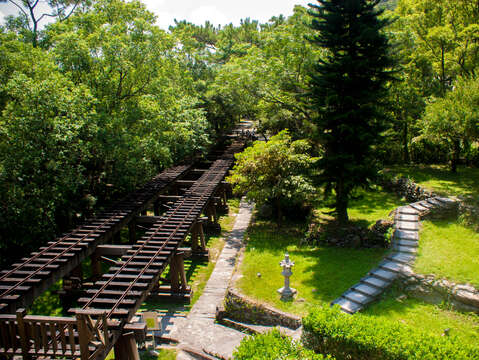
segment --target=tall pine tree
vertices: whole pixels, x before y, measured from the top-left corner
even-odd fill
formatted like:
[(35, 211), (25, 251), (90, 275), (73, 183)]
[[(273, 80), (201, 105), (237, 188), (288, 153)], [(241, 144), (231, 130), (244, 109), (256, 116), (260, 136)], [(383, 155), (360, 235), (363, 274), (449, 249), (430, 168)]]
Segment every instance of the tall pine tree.
[(391, 79), (391, 71), (392, 61), (388, 51), (388, 40), (382, 30), (389, 21), (378, 18), (382, 11), (376, 6), (381, 0), (318, 0), (319, 5), (311, 5), (310, 13), (313, 17), (312, 27), (317, 33), (310, 41), (325, 49), (325, 56), (316, 64), (310, 85), (311, 89), (311, 100), (319, 115), (316, 120), (319, 144), (324, 150), (324, 155), (318, 164), (321, 170), (321, 180), (327, 189), (334, 189), (336, 198), (333, 208), (339, 222), (343, 224), (348, 221), (347, 209), (352, 190), (360, 186), (366, 186), (377, 174), (378, 166), (373, 153), (374, 145), (381, 141), (381, 134), (384, 122), (384, 102), (387, 82)]

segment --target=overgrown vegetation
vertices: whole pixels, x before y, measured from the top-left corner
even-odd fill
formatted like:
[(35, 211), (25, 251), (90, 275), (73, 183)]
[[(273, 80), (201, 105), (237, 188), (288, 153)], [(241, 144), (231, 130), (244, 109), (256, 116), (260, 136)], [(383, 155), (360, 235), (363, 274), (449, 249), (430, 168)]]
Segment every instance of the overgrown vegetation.
[(288, 132), (285, 130), (270, 138), (268, 142), (258, 141), (252, 146), (247, 148), (244, 152), (236, 155), (236, 162), (231, 175), (227, 179), (234, 187), (235, 192), (239, 194), (245, 193), (249, 199), (255, 201), (259, 207), (268, 204), (275, 209), (277, 223), (281, 224), (283, 215), (286, 209), (291, 213), (310, 205), (315, 196), (315, 188), (311, 179), (312, 169), (317, 159), (308, 155), (311, 146), (304, 140), (293, 141)]

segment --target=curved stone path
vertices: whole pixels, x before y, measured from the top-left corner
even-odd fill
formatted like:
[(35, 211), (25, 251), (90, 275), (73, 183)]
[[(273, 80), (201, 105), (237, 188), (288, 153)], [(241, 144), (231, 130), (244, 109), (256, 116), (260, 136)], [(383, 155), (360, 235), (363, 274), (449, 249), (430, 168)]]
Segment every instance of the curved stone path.
[(433, 197), (428, 199), (397, 208), (395, 211), (394, 228), (395, 229), (392, 240), (392, 252), (380, 263), (378, 267), (372, 270), (356, 284), (350, 288), (339, 297), (331, 303), (331, 305), (338, 304), (343, 311), (350, 314), (353, 314), (363, 309), (380, 296), (392, 283), (399, 275), (405, 265), (409, 265), (415, 260), (418, 246), (419, 236), (419, 221), (422, 214), (427, 213), (434, 209), (454, 206), (455, 201), (449, 198), (437, 197)]

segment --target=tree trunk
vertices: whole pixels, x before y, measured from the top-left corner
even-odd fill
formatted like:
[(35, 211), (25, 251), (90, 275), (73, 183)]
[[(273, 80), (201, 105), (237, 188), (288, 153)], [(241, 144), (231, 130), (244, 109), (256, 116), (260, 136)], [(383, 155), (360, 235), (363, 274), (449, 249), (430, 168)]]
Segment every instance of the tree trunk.
[(403, 146), (403, 160), (405, 164), (410, 164), (410, 157), (408, 145), (408, 128), (407, 117), (403, 115), (403, 125), (404, 123), (403, 130), (402, 138)]
[(282, 219), (282, 214), (280, 200), (278, 197), (274, 202), (275, 203), (277, 219), (277, 223), (278, 227), (281, 227)]
[(336, 192), (336, 205), (337, 219), (340, 224), (344, 225), (348, 223), (349, 219), (347, 211), (348, 203), (348, 193), (345, 188), (343, 179), (340, 179), (337, 183), (335, 188)]
[(456, 140), (453, 140), (453, 149), (451, 161), (451, 172), (453, 173), (457, 173), (457, 165), (459, 160), (460, 150), (460, 142), (458, 139), (454, 139)]

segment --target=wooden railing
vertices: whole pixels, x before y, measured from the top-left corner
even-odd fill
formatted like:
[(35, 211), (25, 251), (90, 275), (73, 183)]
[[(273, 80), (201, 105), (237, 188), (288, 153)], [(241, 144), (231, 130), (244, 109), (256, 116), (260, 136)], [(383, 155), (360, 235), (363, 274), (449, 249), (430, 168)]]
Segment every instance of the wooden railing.
[(33, 356), (77, 358), (84, 360), (92, 360), (109, 348), (112, 336), (105, 313), (95, 321), (89, 316), (80, 312), (74, 317), (53, 317), (26, 315), (25, 309), (19, 309), (15, 315), (0, 315), (0, 357), (9, 357), (21, 355), (25, 359), (29, 359)]

